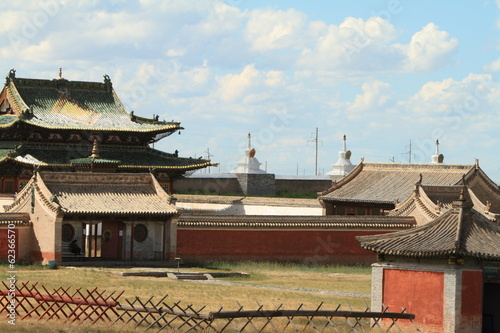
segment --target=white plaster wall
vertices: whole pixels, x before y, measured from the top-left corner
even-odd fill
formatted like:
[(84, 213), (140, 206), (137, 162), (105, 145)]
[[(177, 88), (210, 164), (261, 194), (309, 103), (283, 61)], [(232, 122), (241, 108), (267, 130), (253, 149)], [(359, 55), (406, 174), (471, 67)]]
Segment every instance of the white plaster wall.
[(269, 215), (302, 216), (306, 215), (315, 216), (322, 216), (322, 207), (301, 207), (261, 205), (231, 205), (223, 204), (203, 203), (199, 203), (177, 202), (176, 207), (180, 209), (191, 210), (201, 210), (212, 211), (219, 215)]

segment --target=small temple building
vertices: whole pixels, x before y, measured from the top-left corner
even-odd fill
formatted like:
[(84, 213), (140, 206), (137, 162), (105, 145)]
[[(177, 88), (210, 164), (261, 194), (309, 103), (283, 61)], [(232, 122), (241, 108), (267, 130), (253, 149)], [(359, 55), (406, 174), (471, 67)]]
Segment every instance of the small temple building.
[(461, 332), (465, 333), (498, 332), (500, 325), (500, 249), (500, 226), (475, 209), (467, 194), (467, 190), (463, 186), (461, 194), (446, 212), (427, 224), (411, 229), (383, 235), (359, 236), (357, 238), (363, 248), (377, 253), (379, 262), (372, 265), (372, 295), (371, 306), (373, 311), (382, 311), (385, 306), (392, 310), (405, 308), (407, 312), (416, 314), (414, 322), (423, 332)]
[(210, 160), (186, 158), (180, 157), (177, 151), (169, 154), (150, 147), (156, 142), (183, 129), (179, 122), (159, 120), (159, 116), (145, 118), (128, 111), (117, 96), (109, 77), (105, 74), (103, 82), (70, 81), (63, 78), (61, 69), (58, 78), (51, 80), (20, 78), (11, 70), (0, 93), (0, 198), (6, 212), (0, 214), (0, 244), (5, 244), (9, 228), (17, 230), (18, 260), (47, 262), (52, 260), (61, 261), (71, 241), (77, 240), (86, 256), (104, 259), (116, 259), (167, 260), (175, 255), (176, 219), (179, 213), (170, 202), (174, 181), (187, 172), (211, 166)]

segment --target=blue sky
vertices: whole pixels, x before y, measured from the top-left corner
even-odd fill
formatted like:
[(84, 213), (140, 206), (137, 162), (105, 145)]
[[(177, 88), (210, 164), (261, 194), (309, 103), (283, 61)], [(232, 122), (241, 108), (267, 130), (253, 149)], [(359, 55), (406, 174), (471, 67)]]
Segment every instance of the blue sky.
[(500, 87), (498, 82), (500, 67), (500, 25), (499, 4), (493, 1), (311, 1), (209, 0), (77, 1), (50, 0), (36, 1), (17, 1), (1, 2), (3, 18), (0, 22), (0, 69), (6, 75), (14, 67), (19, 77), (51, 79), (57, 77), (59, 68), (63, 67), (63, 76), (69, 80), (102, 81), (104, 73), (109, 75), (118, 94), (128, 109), (142, 116), (160, 115), (160, 119), (181, 121), (186, 130), (158, 142), (155, 148), (170, 152), (178, 149), (181, 156), (206, 156), (209, 149), (213, 160), (222, 164), (214, 171), (229, 172), (241, 157), (248, 131), (252, 133), (256, 156), (270, 172), (278, 174), (314, 174), (315, 149), (312, 141), (316, 126), (319, 131), (318, 169), (321, 174), (330, 171), (342, 146), (342, 136), (346, 133), (354, 164), (363, 157), (369, 162), (407, 162), (410, 139), (412, 144), (412, 162), (429, 162), (437, 138), (446, 163), (473, 164), (476, 158), (483, 169), (493, 180), (500, 181), (500, 131)]

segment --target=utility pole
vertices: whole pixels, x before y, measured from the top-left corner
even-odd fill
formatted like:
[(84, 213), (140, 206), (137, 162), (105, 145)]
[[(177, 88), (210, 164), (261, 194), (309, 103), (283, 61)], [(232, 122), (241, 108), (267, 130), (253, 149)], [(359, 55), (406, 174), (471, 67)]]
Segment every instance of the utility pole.
[[(208, 147), (206, 151), (205, 151), (207, 154), (207, 159), (208, 159), (210, 160), (213, 155), (212, 153), (211, 155)], [(208, 168), (208, 173), (210, 173), (210, 165)]]
[(318, 156), (318, 127), (316, 127), (315, 135), (315, 139), (307, 141), (310, 142), (315, 142), (315, 175), (317, 175)]
[(412, 164), (411, 163), (412, 153), (411, 138), (410, 140), (409, 147), (409, 151), (405, 152), (407, 153), (403, 153), (404, 155), (408, 154), (409, 158), (408, 156), (408, 163)]

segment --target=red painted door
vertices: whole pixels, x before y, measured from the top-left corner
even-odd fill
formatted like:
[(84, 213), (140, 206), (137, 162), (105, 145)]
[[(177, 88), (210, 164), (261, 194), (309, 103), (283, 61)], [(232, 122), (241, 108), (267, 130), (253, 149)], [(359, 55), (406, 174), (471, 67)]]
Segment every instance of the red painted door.
[(103, 221), (102, 224), (101, 249), (101, 258), (105, 259), (122, 260), (123, 233), (124, 227), (124, 223), (120, 221)]

